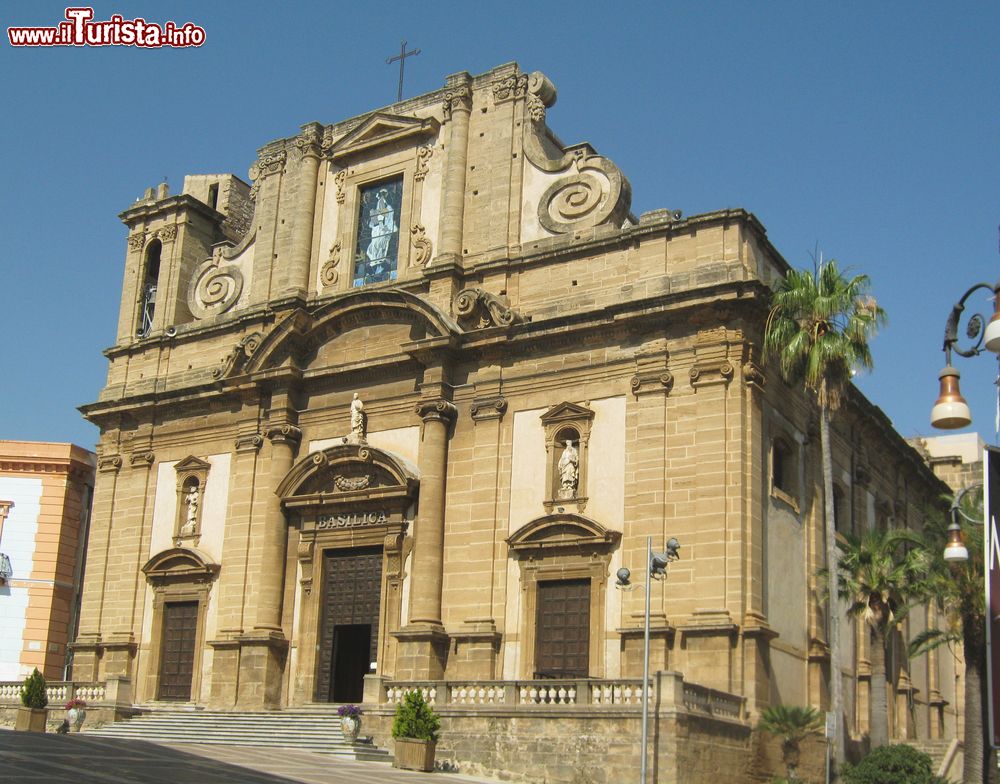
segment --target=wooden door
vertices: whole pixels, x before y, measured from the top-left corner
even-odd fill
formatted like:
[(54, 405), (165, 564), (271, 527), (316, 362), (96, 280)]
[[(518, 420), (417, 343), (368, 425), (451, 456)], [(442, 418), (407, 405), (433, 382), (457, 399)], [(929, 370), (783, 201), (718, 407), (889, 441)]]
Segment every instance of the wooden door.
[(163, 615), (163, 623), (157, 700), (189, 701), (191, 697), (191, 688), (194, 665), (199, 603), (195, 601), (170, 603), (164, 604)]
[(319, 634), (319, 647), (315, 695), (316, 701), (361, 702), (364, 676), (369, 670), (369, 663), (377, 660), (382, 560), (382, 548), (356, 548), (349, 550), (325, 551), (323, 568), (324, 582)]
[(538, 583), (537, 598), (535, 672), (535, 677), (587, 677), (589, 673), (590, 589), (590, 579), (543, 581)]

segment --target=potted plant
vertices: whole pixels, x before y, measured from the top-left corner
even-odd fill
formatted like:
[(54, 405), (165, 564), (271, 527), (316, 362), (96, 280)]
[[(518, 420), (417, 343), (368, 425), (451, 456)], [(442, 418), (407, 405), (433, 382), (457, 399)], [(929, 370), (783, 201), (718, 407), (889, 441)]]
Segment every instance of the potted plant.
[(48, 703), (45, 680), (41, 673), (35, 668), (30, 676), (26, 678), (21, 690), (21, 700), (23, 708), (19, 708), (16, 720), (15, 729), (20, 731), (45, 732), (45, 725), (47, 717), (46, 707)]
[(66, 703), (65, 707), (67, 712), (66, 716), (70, 726), (75, 732), (79, 732), (86, 717), (86, 701), (75, 697)]
[(338, 707), (338, 714), (341, 718), (341, 730), (344, 737), (349, 743), (353, 743), (357, 740), (360, 730), (360, 717), (362, 713), (360, 706), (352, 704), (345, 704)]
[(397, 706), (392, 728), (392, 735), (395, 741), (394, 767), (428, 772), (433, 770), (436, 744), (440, 727), (440, 719), (425, 699), (421, 691), (417, 689), (407, 693)]

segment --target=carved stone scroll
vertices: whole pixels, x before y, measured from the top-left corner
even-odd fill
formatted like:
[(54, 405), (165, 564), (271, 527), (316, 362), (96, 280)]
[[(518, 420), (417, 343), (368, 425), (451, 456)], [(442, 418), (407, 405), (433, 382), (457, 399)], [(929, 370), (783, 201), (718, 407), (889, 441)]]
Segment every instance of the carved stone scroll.
[(424, 226), (418, 223), (413, 225), (410, 230), (411, 238), (411, 244), (415, 251), (414, 263), (418, 266), (424, 266), (431, 260), (433, 247), (432, 242), (426, 235)]
[(524, 153), (531, 164), (546, 173), (563, 175), (551, 183), (539, 199), (537, 215), (542, 226), (557, 235), (605, 224), (620, 227), (628, 216), (631, 200), (631, 185), (615, 164), (585, 144), (566, 149), (560, 157), (550, 158), (542, 139), (553, 141), (545, 127), (545, 108), (554, 105), (556, 98), (555, 86), (542, 74), (534, 71), (529, 78), (527, 108), (530, 121), (524, 124)]
[(188, 307), (195, 318), (200, 319), (226, 312), (236, 303), (242, 291), (244, 282), (242, 273), (236, 265), (224, 263), (220, 247), (213, 257), (199, 266), (192, 278), (187, 297)]
[(331, 247), (327, 261), (322, 268), (320, 275), (323, 287), (330, 287), (335, 286), (339, 278), (339, 272), (337, 268), (340, 262), (342, 247), (341, 241), (337, 240)]
[(481, 329), (493, 326), (510, 326), (524, 320), (515, 310), (511, 309), (505, 297), (500, 297), (478, 288), (469, 288), (459, 292), (454, 301), (454, 308), (456, 316), (466, 329)]
[(433, 149), (428, 146), (419, 146), (416, 151), (417, 159), (414, 177), (414, 181), (421, 181), (425, 179), (429, 169), (428, 163), (433, 154)]

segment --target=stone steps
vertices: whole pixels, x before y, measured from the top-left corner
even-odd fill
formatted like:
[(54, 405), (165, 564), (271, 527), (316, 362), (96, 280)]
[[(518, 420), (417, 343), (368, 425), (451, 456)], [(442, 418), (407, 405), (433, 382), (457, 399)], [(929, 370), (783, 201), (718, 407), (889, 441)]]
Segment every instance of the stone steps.
[(389, 762), (389, 753), (361, 740), (352, 745), (342, 737), (336, 706), (320, 706), (270, 712), (237, 712), (215, 711), (192, 708), (167, 708), (158, 706), (137, 706), (140, 714), (126, 721), (90, 728), (85, 724), (82, 731), (97, 736), (140, 740), (157, 743), (191, 743), (259, 747), (295, 748), (345, 759)]

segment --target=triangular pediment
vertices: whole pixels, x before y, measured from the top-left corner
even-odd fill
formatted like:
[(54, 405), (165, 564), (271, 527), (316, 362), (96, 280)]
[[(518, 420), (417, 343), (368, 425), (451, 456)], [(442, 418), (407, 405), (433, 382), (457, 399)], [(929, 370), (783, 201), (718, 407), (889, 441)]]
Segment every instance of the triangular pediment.
[(368, 151), (376, 147), (406, 139), (411, 139), (415, 142), (421, 138), (435, 135), (439, 127), (438, 121), (433, 118), (415, 118), (376, 112), (364, 120), (360, 125), (332, 145), (329, 156), (335, 161)]
[(192, 455), (185, 458), (178, 462), (175, 466), (175, 471), (206, 471), (211, 468), (211, 464)]
[(593, 419), (594, 415), (593, 411), (583, 406), (566, 401), (557, 404), (541, 415), (543, 425), (564, 421), (576, 421)]

